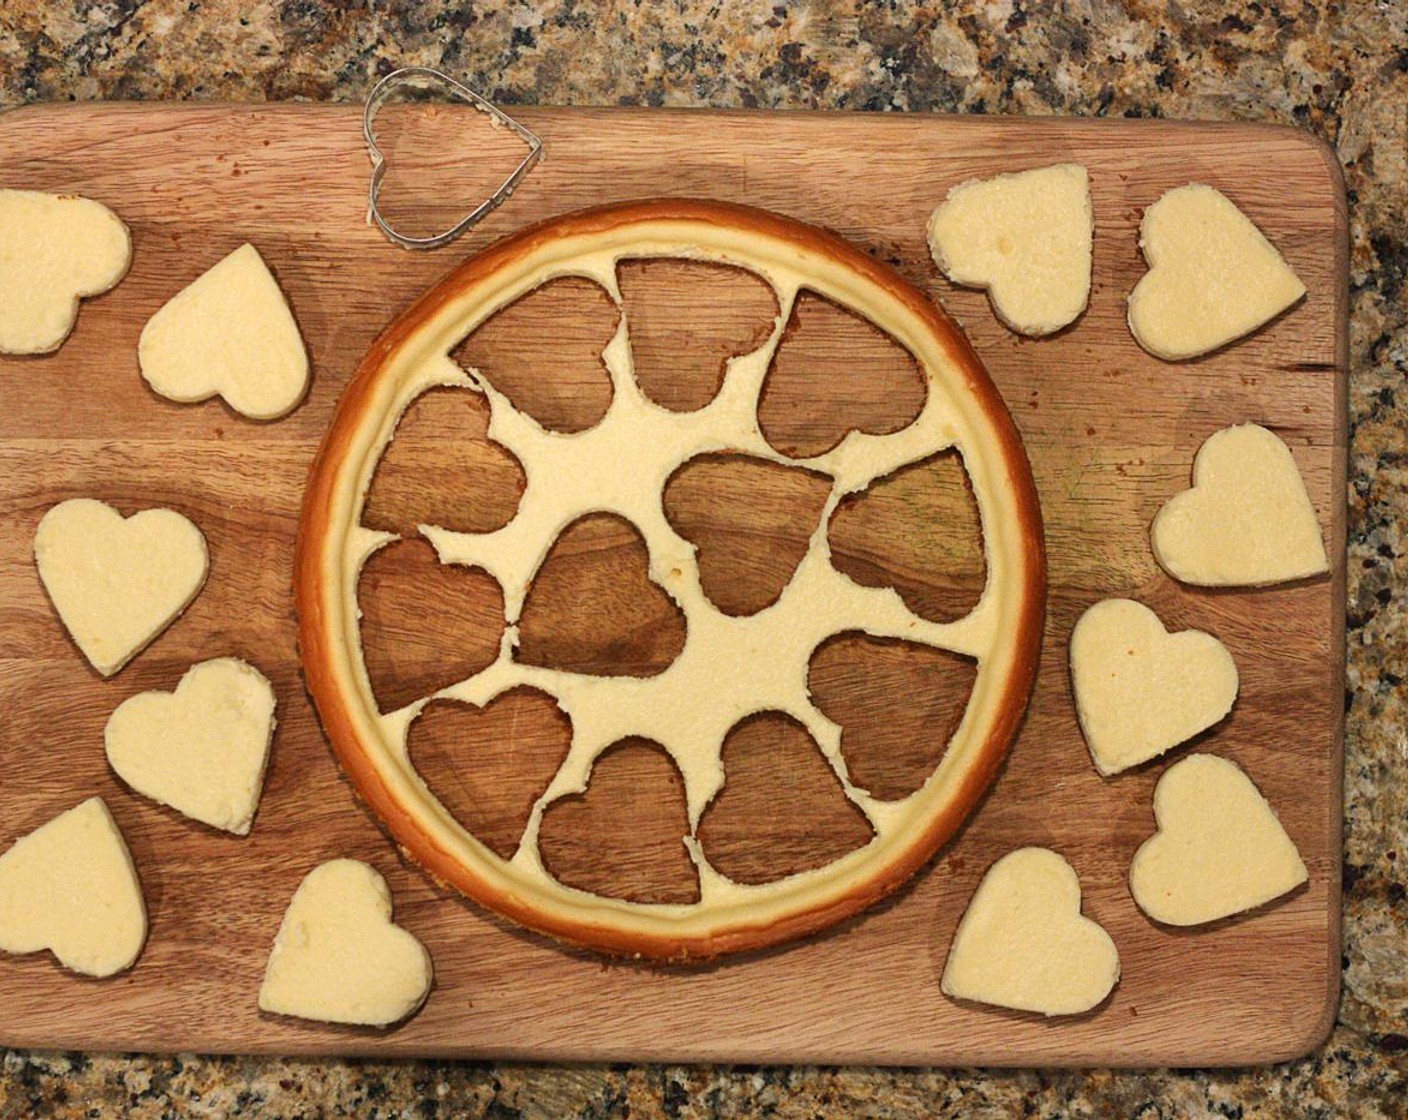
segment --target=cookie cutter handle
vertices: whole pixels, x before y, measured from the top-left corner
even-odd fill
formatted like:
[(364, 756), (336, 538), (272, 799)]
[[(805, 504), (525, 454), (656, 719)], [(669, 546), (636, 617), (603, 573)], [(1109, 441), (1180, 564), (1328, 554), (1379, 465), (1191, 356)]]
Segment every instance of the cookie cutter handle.
[[(475, 91), (440, 71), (428, 67), (415, 66), (397, 69), (380, 80), (370, 93), (364, 107), (363, 130), (372, 166), (368, 200), (367, 222), (376, 224), (391, 241), (407, 249), (434, 249), (449, 244), (505, 202), (544, 154), (543, 142), (535, 133)], [(379, 197), (387, 169), (386, 159), (378, 146), (374, 124), (377, 115), (386, 102), (403, 87), (438, 90), (487, 114), (495, 127), (508, 127), (527, 145), (527, 153), (517, 167), (492, 194), (452, 227), (442, 232), (423, 237), (410, 236), (397, 230), (379, 208)]]

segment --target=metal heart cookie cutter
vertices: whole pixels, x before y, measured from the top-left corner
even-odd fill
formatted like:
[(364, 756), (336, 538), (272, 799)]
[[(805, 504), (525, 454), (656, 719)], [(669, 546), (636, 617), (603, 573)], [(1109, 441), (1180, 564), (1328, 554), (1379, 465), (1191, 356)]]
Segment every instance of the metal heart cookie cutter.
[[(438, 70), (427, 67), (405, 67), (392, 72), (378, 82), (369, 95), (364, 108), (364, 134), (372, 164), (368, 201), (367, 222), (376, 224), (391, 241), (407, 249), (435, 249), (450, 243), (504, 203), (543, 155), (543, 143), (536, 134), (473, 90)], [(410, 236), (397, 230), (379, 209), (378, 202), (387, 167), (386, 159), (377, 143), (374, 122), (381, 108), (404, 89), (441, 93), (449, 98), (472, 106), (488, 115), (494, 127), (508, 127), (526, 144), (528, 151), (517, 167), (492, 194), (452, 227), (442, 232), (423, 237)]]

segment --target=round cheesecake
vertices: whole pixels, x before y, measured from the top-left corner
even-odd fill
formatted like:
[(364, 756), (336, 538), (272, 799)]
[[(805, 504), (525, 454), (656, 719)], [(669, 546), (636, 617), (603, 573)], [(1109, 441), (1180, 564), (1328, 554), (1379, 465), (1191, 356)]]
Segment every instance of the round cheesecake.
[[(406, 311), (376, 340), (343, 394), (313, 467), (299, 525), (295, 573), (301, 655), (307, 686), (344, 771), (404, 851), (433, 876), (499, 914), (547, 935), (612, 954), (676, 960), (705, 959), (808, 935), (853, 915), (893, 891), (922, 868), (974, 810), (1007, 753), (1033, 686), (1044, 609), (1045, 561), (1037, 495), (1020, 437), (995, 386), (957, 326), (898, 273), (828, 232), (764, 211), (721, 203), (670, 199), (621, 204), (570, 214), (521, 231), (469, 259)], [(796, 571), (775, 604), (747, 618), (724, 617), (702, 591), (693, 547), (676, 534), (662, 510), (662, 485), (695, 456), (729, 452), (807, 469), (830, 480), (832, 492), (821, 524), (842, 499), (901, 468), (947, 450), (961, 455), (981, 524), (985, 579), (977, 604), (963, 617), (941, 623), (916, 616), (892, 590), (859, 586), (832, 566), (826, 531), (815, 532)], [(486, 535), (425, 528), (441, 563), (488, 571), (504, 590), (506, 641), (490, 667), (391, 712), (378, 709), (360, 640), (359, 577), (367, 560), (397, 537), (363, 523), (366, 495), (403, 414), (422, 394), (449, 386), (487, 398), (490, 436), (520, 460), (527, 478), (520, 506), (507, 526)], [(618, 263), (653, 258), (710, 262), (746, 270), (772, 287), (782, 314), (758, 350), (732, 359), (716, 400), (689, 413), (672, 413), (651, 404), (631, 384), (628, 320), (603, 357), (616, 389), (605, 416), (586, 432), (545, 433), (478, 372), (451, 357), (463, 341), (494, 315), (551, 281), (570, 276), (595, 282), (619, 304)], [(618, 514), (640, 531), (660, 581), (687, 621), (684, 647), (667, 669), (648, 679), (605, 678), (524, 664), (515, 659), (515, 626), (544, 557), (564, 525), (592, 511)], [(870, 841), (827, 864), (762, 883), (737, 883), (712, 865), (696, 834), (700, 819), (726, 783), (720, 750), (729, 729), (761, 712), (785, 712), (812, 735), (873, 832)], [(807, 661), (829, 636), (856, 632), (952, 651), (977, 665), (969, 700), (932, 774), (910, 795), (885, 801), (850, 783), (839, 747), (839, 730), (814, 707), (808, 690)], [(538, 850), (538, 825), (553, 802), (588, 789), (595, 761), (616, 742), (647, 738), (668, 752), (682, 776), (690, 833), (682, 838), (699, 877), (697, 902), (650, 903), (599, 895), (556, 880)], [(924, 403), (911, 423), (892, 434), (849, 433), (831, 451), (793, 460), (768, 444), (756, 419), (761, 386), (799, 293), (818, 296), (876, 327), (911, 355), (924, 380)], [(523, 685), (551, 695), (572, 726), (571, 749), (535, 803), (515, 852), (497, 855), (448, 811), (414, 767), (406, 739), (416, 717), (434, 699), (482, 706)]]

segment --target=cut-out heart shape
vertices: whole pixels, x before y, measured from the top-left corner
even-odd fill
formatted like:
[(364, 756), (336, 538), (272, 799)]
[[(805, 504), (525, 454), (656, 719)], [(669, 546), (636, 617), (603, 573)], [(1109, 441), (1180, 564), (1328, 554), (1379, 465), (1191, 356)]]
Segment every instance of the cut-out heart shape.
[(522, 466), (508, 450), (488, 439), (489, 405), (484, 395), (462, 387), (436, 387), (417, 397), (399, 419), (392, 442), (376, 466), (361, 517), (364, 525), (411, 538), (423, 523), (465, 533), (489, 533), (506, 525), (516, 514), (526, 481)]
[(1157, 831), (1136, 852), (1129, 871), (1130, 889), (1137, 904), (1151, 919), (1168, 925), (1185, 926), (1207, 923), (1264, 905), (1307, 881), (1308, 872), (1296, 848), (1267, 800), (1237, 764), (1216, 756), (1196, 753), (1168, 768), (1154, 790), (1154, 809)]
[(38, 574), (63, 624), (83, 654), (102, 676), (112, 676), (156, 637), (185, 609), (203, 587), (208, 569), (208, 555), (203, 535), (186, 517), (167, 509), (146, 509), (124, 519), (117, 511), (95, 499), (70, 499), (48, 510), (36, 531), (34, 550)]
[(300, 331), (277, 282), (254, 246), (246, 242), (170, 299), (148, 322), (139, 337), (138, 356), (142, 376), (158, 395), (181, 403), (195, 403), (219, 395), (235, 410), (250, 419), (273, 420), (288, 414), (305, 398), (310, 366)]
[(851, 430), (880, 435), (901, 431), (915, 420), (924, 406), (927, 383), (912, 354), (892, 338), (859, 315), (807, 290), (799, 292), (767, 372), (756, 416), (763, 435), (771, 446), (790, 458), (816, 457), (837, 446)]
[[(363, 129), (373, 168), (368, 195), (368, 222), (374, 221), (391, 240), (405, 249), (434, 249), (450, 243), (506, 201), (542, 155), (543, 144), (537, 135), (475, 91), (437, 70), (426, 67), (405, 67), (392, 72), (380, 80), (369, 95), (364, 108)], [(408, 90), (428, 90), (470, 105), (488, 115), (496, 128), (508, 129), (522, 140), (528, 149), (521, 162), (493, 192), (450, 228), (429, 236), (419, 237), (400, 232), (385, 216), (379, 207), (380, 192), (389, 166), (378, 144), (375, 124), (380, 111), (400, 93)]]
[(570, 751), (572, 732), (570, 722), (552, 697), (536, 689), (521, 686), (507, 691), (480, 707), (452, 700), (431, 700), (411, 724), (407, 733), (407, 753), (413, 767), (439, 801), (462, 826), (503, 859), (510, 859), (517, 849), (534, 804), (545, 791)]
[(960, 452), (952, 449), (902, 468), (841, 500), (827, 526), (833, 567), (863, 587), (893, 587), (910, 610), (930, 621), (947, 622), (964, 617), (977, 605), (986, 584), (987, 573), (981, 517)]
[(669, 259), (638, 259), (619, 262), (617, 274), (630, 341), (634, 377), (644, 396), (672, 411), (689, 412), (705, 407), (721, 389), (730, 358), (755, 351), (773, 332), (778, 312), (777, 294), (760, 276), (739, 268), (710, 262)]
[(1102, 775), (1113, 775), (1155, 757), (1219, 722), (1230, 710), (1238, 692), (1238, 670), (1227, 648), (1213, 636), (1195, 629), (1169, 634), (1154, 611), (1130, 599), (1109, 599), (1093, 605), (1082, 616), (1071, 635), (1069, 659), (1079, 721), (1095, 765)]
[(613, 398), (613, 386), (602, 354), (616, 335), (621, 313), (605, 289), (592, 280), (568, 275), (539, 285), (480, 324), (452, 353), (460, 365), (473, 370), (508, 399), (514, 407), (551, 432), (574, 433), (592, 428), (605, 416)]
[(1015, 332), (1032, 336), (1049, 335), (1075, 321), (1085, 310), (1090, 292), (1094, 223), (1087, 170), (1079, 164), (1060, 164), (961, 184), (950, 191), (945, 202), (934, 211), (928, 223), (928, 242), (936, 264), (953, 283), (987, 289), (995, 314)]
[(544, 867), (561, 883), (595, 894), (636, 903), (691, 905), (700, 899), (698, 873), (683, 842), (689, 828), (682, 777), (672, 758), (660, 745), (644, 738), (628, 738), (612, 745), (595, 760), (586, 794), (561, 797), (546, 808), (540, 823), (539, 850)]
[(1179, 581), (1200, 586), (1260, 586), (1304, 578), (1328, 571), (1329, 564), (1316, 515), (1290, 450), (1274, 433), (1252, 423), (1222, 429), (1207, 439), (1194, 458), (1191, 489), (1174, 496), (1160, 509), (1151, 526), (1151, 546), (1160, 565)]
[(138, 957), (147, 935), (147, 915), (137, 874), (123, 836), (102, 799), (94, 797), (63, 813), (18, 841), (0, 858), (0, 950), (21, 955), (47, 949), (68, 969), (90, 976), (107, 977), (129, 968)]
[(1081, 914), (1081, 887), (1075, 871), (1057, 852), (1030, 846), (1001, 857), (986, 873), (963, 916), (950, 949), (941, 982), (941, 990), (951, 997), (1050, 1016), (1082, 1014), (1097, 1006), (1109, 995), (1120, 976), (1119, 954), (1109, 934), (1097, 923)]
[(201, 663), (188, 670), (173, 693), (154, 691), (137, 694), (118, 706), (105, 727), (105, 753), (116, 774), (134, 790), (204, 824), (240, 835), (248, 834), (260, 797), (264, 774), (275, 725), (275, 696), (271, 685), (261, 673), (237, 658), (220, 658)]
[(706, 808), (698, 828), (699, 841), (712, 867), (737, 883), (765, 884), (825, 865), (868, 843), (875, 833), (860, 809), (846, 798), (842, 785), (811, 735), (797, 720), (778, 712), (766, 712), (744, 719), (728, 732), (721, 751), (726, 783)]
[(1224, 194), (1201, 183), (1168, 191), (1144, 212), (1139, 243), (1150, 268), (1128, 298), (1128, 324), (1140, 346), (1156, 356), (1171, 361), (1195, 357), (1212, 351), (1253, 332), (1299, 301), (1307, 290), (1267, 238)]
[(616, 515), (590, 514), (567, 525), (553, 544), (534, 577), (521, 614), (516, 660), (522, 664), (602, 676), (653, 676), (667, 669), (683, 649), (686, 633), (684, 615), (665, 591), (649, 577), (647, 545), (635, 525)]
[(883, 800), (901, 800), (921, 787), (937, 767), (967, 708), (978, 669), (973, 659), (945, 650), (896, 639), (878, 639), (856, 631), (834, 635), (812, 653), (807, 684), (818, 709), (842, 729), (841, 749), (852, 784)]
[(423, 1004), (432, 983), (432, 961), (426, 949), (412, 934), (392, 923), (392, 900), (384, 878), (371, 866), (353, 859), (336, 859), (313, 869), (296, 889), (274, 942), (257, 1002), (262, 1011), (333, 1023), (387, 1027), (408, 1017)]
[(126, 275), (132, 259), (129, 229), (110, 209), (91, 199), (17, 190), (0, 190), (0, 354), (42, 354), (57, 350), (74, 327), (81, 299), (108, 291)]
[(778, 600), (806, 552), (832, 486), (826, 475), (741, 454), (704, 454), (685, 462), (668, 479), (663, 496), (665, 513), (675, 531), (696, 547), (701, 586), (711, 601), (724, 615), (743, 616), (757, 613)]
[(503, 593), (499, 583), (484, 570), (440, 563), (434, 548), (422, 540), (394, 541), (375, 552), (364, 565), (357, 584), (362, 644), (368, 676), (381, 710), (393, 711), (482, 671), (498, 659), (505, 623)]

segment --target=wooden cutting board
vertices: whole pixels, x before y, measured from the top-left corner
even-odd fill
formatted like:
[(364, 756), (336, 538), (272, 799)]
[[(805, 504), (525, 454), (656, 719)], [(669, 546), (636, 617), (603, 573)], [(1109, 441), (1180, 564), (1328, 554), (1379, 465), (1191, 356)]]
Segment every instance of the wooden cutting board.
[[(133, 228), (132, 272), (114, 292), (84, 304), (73, 336), (52, 358), (0, 358), (0, 746), (8, 767), (0, 792), (0, 846), (93, 793), (109, 803), (139, 863), (152, 922), (148, 946), (133, 971), (102, 983), (73, 978), (44, 955), (0, 960), (1, 1043), (17, 1047), (633, 1060), (942, 1064), (1238, 1064), (1282, 1059), (1311, 1049), (1329, 1030), (1338, 994), (1345, 547), (1347, 249), (1344, 192), (1332, 152), (1298, 132), (1261, 126), (815, 114), (523, 109), (548, 154), (509, 204), (449, 250), (412, 255), (363, 222), (369, 167), (355, 106), (94, 105), (29, 107), (0, 117), (0, 186), (82, 193), (112, 206)], [(400, 857), (341, 776), (300, 683), (290, 585), (292, 543), (306, 470), (344, 383), (384, 324), (465, 255), (524, 224), (594, 203), (659, 194), (713, 197), (766, 207), (834, 230), (894, 265), (960, 319), (1008, 402), (1027, 445), (1042, 500), (1050, 562), (1050, 601), (1036, 695), (1004, 771), (964, 831), (904, 892), (859, 918), (797, 945), (697, 969), (609, 962), (518, 930), (434, 886)], [(1151, 794), (1163, 762), (1107, 781), (1093, 771), (1075, 720), (1065, 656), (1070, 629), (1085, 606), (1114, 594), (1142, 598), (1172, 626), (1210, 629), (1227, 644), (1241, 669), (1242, 695), (1232, 716), (1198, 743), (1243, 765), (1279, 812), (1311, 873), (1307, 887), (1247, 917), (1188, 932), (1160, 928), (1141, 916), (1125, 885), (1130, 856), (1152, 829)], [(68, 642), (41, 589), (30, 555), (35, 524), (54, 502), (79, 495), (185, 510), (205, 531), (213, 558), (208, 586), (185, 615), (114, 680), (100, 681)], [(924, 219), (951, 186), (968, 178), (1071, 160), (1089, 167), (1097, 222), (1090, 310), (1073, 328), (1041, 342), (1014, 337), (994, 319), (983, 295), (941, 281), (923, 245)], [(191, 663), (228, 653), (260, 665), (279, 691), (279, 726), (261, 809), (248, 839), (215, 834), (130, 793), (105, 766), (101, 730), (115, 704), (143, 688), (171, 688)], [(1001, 854), (1028, 843), (1059, 849), (1082, 877), (1086, 911), (1112, 934), (1124, 971), (1114, 996), (1094, 1014), (1059, 1023), (951, 1003), (938, 986), (952, 933), (981, 874)], [(1124, 325), (1124, 298), (1144, 269), (1136, 243), (1141, 211), (1165, 190), (1194, 180), (1220, 187), (1270, 236), (1308, 287), (1308, 298), (1259, 334), (1202, 361), (1164, 364), (1137, 348)], [(328, 1027), (260, 1015), (255, 1000), (269, 946), (294, 887), (314, 864), (337, 855), (365, 858), (388, 876), (400, 921), (433, 952), (437, 984), (423, 1012), (391, 1032)], [(1270, 425), (1290, 444), (1322, 523), (1334, 573), (1277, 590), (1207, 592), (1178, 586), (1151, 559), (1146, 526), (1164, 500), (1187, 485), (1192, 454), (1212, 431), (1242, 420)], [(284, 422), (253, 425), (215, 402), (183, 407), (153, 397), (137, 374), (136, 341), (146, 319), (174, 292), (245, 239), (257, 243), (287, 291), (314, 360), (310, 399)], [(460, 192), (490, 183), (513, 163), (512, 143), (472, 113), (439, 112), (412, 119), (387, 204), (434, 227), (454, 220)]]

